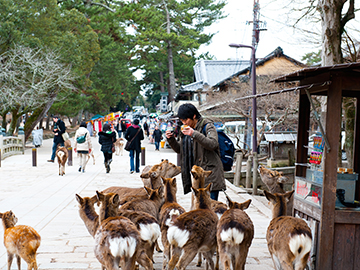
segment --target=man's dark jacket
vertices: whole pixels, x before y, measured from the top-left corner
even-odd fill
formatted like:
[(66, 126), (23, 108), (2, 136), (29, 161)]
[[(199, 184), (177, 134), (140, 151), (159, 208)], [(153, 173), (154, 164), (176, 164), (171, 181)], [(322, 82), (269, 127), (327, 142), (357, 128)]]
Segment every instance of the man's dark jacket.
[(54, 137), (53, 142), (57, 144), (61, 144), (65, 142), (64, 141), (62, 137), (62, 134), (65, 133), (66, 130), (65, 123), (59, 119), (58, 120), (55, 124), (54, 122), (54, 128), (56, 124), (56, 126), (58, 130), (56, 131), (53, 130), (54, 133), (58, 133), (58, 135), (54, 135)]

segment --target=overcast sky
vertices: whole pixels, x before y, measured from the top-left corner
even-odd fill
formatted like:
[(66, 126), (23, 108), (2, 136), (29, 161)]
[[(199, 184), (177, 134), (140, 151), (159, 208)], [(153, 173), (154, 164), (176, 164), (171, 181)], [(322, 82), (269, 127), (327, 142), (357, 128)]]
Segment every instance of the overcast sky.
[[(260, 0), (260, 20), (265, 21), (267, 31), (260, 32), (260, 41), (256, 53), (257, 58), (263, 57), (270, 53), (279, 46), (282, 48), (285, 54), (301, 62), (302, 56), (309, 52), (317, 52), (320, 48), (315, 37), (311, 38), (315, 43), (309, 42), (309, 39), (301, 29), (305, 29), (315, 32), (320, 33), (319, 26), (309, 26), (309, 22), (300, 24), (296, 30), (289, 25), (295, 20), (289, 20), (287, 14), (291, 5), (294, 1), (286, 0)], [(252, 24), (247, 24), (247, 21), (253, 21), (253, 8), (254, 0), (227, 0), (227, 4), (224, 10), (228, 17), (212, 25), (209, 29), (210, 32), (217, 32), (213, 39), (211, 44), (207, 46), (203, 45), (200, 48), (200, 53), (208, 52), (218, 60), (239, 59), (249, 60), (251, 54), (251, 50), (246, 48), (230, 48), (228, 45), (232, 43), (251, 45), (252, 39)], [(298, 15), (290, 14), (293, 17)]]

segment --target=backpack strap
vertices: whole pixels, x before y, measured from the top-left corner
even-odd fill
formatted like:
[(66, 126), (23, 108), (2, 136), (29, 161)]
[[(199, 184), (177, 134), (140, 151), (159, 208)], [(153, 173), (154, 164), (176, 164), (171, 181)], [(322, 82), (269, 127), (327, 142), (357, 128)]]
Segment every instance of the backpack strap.
[(206, 135), (206, 129), (207, 123), (206, 123), (203, 128), (202, 132), (204, 135), (205, 137)]

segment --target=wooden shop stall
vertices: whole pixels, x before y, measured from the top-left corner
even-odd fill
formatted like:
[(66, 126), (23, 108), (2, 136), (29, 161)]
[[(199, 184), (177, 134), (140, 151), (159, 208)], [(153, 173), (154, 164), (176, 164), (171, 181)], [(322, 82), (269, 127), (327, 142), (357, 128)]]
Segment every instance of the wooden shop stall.
[[(299, 113), (295, 177), (295, 187), (293, 215), (306, 219), (313, 232), (313, 245), (309, 263), (311, 269), (336, 270), (344, 269), (349, 270), (360, 270), (360, 209), (357, 202), (360, 198), (360, 186), (357, 175), (360, 171), (360, 63), (349, 63), (336, 65), (304, 69), (278, 78), (273, 81), (280, 83), (285, 82), (299, 82)], [(353, 97), (356, 105), (355, 112), (353, 159), (353, 168), (340, 168), (339, 155), (341, 141), (342, 109), (343, 98)], [(313, 143), (309, 145), (310, 116), (315, 112), (319, 128), (313, 139)], [(315, 106), (314, 96), (323, 96), (325, 110)], [(320, 120), (318, 114), (324, 112), (326, 121)]]

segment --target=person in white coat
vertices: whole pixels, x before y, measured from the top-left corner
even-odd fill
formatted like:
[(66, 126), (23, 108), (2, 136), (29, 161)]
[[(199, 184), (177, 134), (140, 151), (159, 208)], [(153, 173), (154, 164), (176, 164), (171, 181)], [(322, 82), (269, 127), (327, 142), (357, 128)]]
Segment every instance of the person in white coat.
[(74, 139), (75, 143), (74, 147), (74, 151), (78, 153), (80, 159), (79, 162), (79, 170), (77, 171), (81, 172), (81, 170), (84, 174), (87, 161), (87, 156), (92, 150), (91, 136), (87, 128), (86, 122), (82, 121), (80, 125), (79, 129), (76, 131)]

